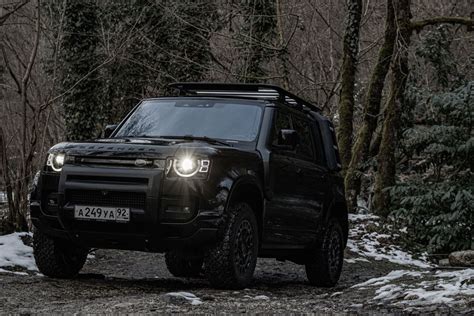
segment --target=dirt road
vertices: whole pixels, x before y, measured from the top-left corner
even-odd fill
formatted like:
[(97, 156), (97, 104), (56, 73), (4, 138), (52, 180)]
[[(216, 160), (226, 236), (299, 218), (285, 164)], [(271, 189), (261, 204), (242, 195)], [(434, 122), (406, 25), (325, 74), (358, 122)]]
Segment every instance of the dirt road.
[[(315, 288), (307, 283), (303, 267), (291, 263), (272, 260), (260, 260), (257, 267), (254, 285), (247, 289), (239, 291), (227, 291), (211, 289), (205, 279), (192, 279), (188, 280), (173, 278), (166, 269), (162, 255), (123, 251), (99, 250), (88, 262), (78, 278), (73, 280), (58, 280), (32, 274), (22, 275), (7, 273), (0, 273), (0, 312), (25, 314), (36, 313), (48, 314), (53, 313), (141, 313), (178, 312), (182, 313), (257, 312), (281, 313), (286, 312), (351, 312), (360, 313), (375, 312), (384, 313), (388, 312), (397, 313), (404, 311), (399, 307), (370, 300), (374, 297), (374, 289), (356, 289), (350, 287), (372, 278), (384, 275), (397, 268), (394, 264), (382, 261), (345, 263), (339, 286), (331, 289)], [(418, 307), (417, 312), (435, 311), (439, 313), (468, 313), (472, 306), (449, 307), (445, 305)], [(198, 297), (199, 301), (190, 301), (180, 297), (166, 295), (168, 292), (190, 292)]]

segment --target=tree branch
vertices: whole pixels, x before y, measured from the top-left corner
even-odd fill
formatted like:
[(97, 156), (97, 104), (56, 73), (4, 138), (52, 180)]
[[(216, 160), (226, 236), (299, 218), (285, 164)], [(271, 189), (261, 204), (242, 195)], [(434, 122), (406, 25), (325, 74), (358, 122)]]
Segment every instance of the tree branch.
[(9, 17), (11, 15), (20, 9), (30, 1), (28, 0), (23, 0), (15, 5), (10, 11), (8, 11), (0, 16), (0, 26), (4, 24)]
[(468, 17), (447, 17), (441, 16), (443, 17), (436, 17), (428, 19), (416, 21), (412, 21), (411, 24), (411, 30), (419, 32), (425, 27), (431, 25), (444, 24), (460, 24), (465, 25), (471, 28), (474, 27), (474, 20)]
[[(34, 43), (30, 55), (27, 67), (23, 76), (21, 83), (21, 92), (23, 112), (23, 125), (22, 142), (23, 140), (22, 149), (22, 154), (23, 160), (26, 156), (26, 152), (27, 126), (27, 117), (28, 95), (28, 84), (35, 61), (38, 49), (40, 36), (40, 18), (41, 20), (40, 0), (37, 0), (37, 16), (35, 32)], [(30, 153), (25, 161), (23, 161), (23, 171), (25, 174), (27, 169), (32, 158), (31, 152), (34, 151), (34, 148), (30, 148)], [(36, 137), (34, 137), (34, 143), (36, 143)]]

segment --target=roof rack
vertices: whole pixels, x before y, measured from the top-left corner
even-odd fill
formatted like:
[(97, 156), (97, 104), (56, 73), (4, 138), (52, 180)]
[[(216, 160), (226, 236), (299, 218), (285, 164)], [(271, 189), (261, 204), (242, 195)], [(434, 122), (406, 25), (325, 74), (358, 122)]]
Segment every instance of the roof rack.
[(221, 96), (248, 97), (269, 100), (278, 100), (292, 107), (302, 110), (306, 108), (313, 111), (321, 112), (320, 108), (306, 101), (278, 86), (266, 84), (219, 83), (204, 83), (182, 82), (169, 84), (169, 87), (179, 90), (181, 95), (191, 94), (194, 95)]

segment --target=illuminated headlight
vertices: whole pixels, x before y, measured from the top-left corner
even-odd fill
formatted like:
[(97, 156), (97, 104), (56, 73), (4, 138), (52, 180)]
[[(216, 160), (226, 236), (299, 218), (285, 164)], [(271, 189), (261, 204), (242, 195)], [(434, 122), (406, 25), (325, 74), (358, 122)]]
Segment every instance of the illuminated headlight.
[(183, 177), (191, 177), (199, 173), (204, 175), (209, 172), (210, 160), (206, 159), (200, 159), (192, 157), (181, 157), (183, 158), (173, 159), (171, 163), (174, 171), (178, 176)]
[(64, 166), (65, 160), (65, 154), (63, 153), (52, 153), (48, 155), (47, 165), (51, 167), (54, 171), (59, 172), (61, 171), (63, 166)]

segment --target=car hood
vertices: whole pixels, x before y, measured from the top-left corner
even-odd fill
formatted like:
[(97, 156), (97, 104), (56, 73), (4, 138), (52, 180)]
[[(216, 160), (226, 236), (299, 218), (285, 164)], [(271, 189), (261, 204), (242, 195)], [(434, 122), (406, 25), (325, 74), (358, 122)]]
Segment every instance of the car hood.
[(222, 145), (211, 144), (204, 141), (184, 140), (146, 139), (114, 139), (100, 139), (92, 141), (76, 142), (66, 142), (60, 143), (52, 147), (49, 151), (50, 153), (61, 152), (73, 156), (92, 157), (143, 158), (166, 159), (167, 157), (185, 155), (197, 155), (216, 156), (238, 155), (242, 153), (257, 155), (256, 151), (241, 148)]

